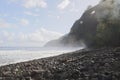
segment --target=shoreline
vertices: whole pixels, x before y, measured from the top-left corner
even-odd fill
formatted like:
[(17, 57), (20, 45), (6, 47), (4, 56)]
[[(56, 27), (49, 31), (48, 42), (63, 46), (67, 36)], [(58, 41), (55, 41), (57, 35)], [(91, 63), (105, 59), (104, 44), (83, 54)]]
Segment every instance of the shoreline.
[(55, 56), (67, 53), (76, 51), (77, 50), (79, 49), (73, 50), (67, 49), (69, 50), (57, 50), (59, 51), (55, 50), (53, 50), (47, 51), (49, 50), (44, 50), (40, 51), (42, 50), (33, 51), (27, 50), (25, 51), (21, 50), (17, 50), (13, 51), (13, 50), (8, 51), (4, 50), (5, 51), (0, 51), (0, 59), (1, 57), (0, 61), (1, 59), (0, 66), (3, 66), (13, 64), (24, 62), (29, 61), (36, 59), (46, 58)]
[(119, 75), (120, 77), (120, 47), (115, 47), (117, 48), (107, 48), (91, 50), (79, 50), (77, 51), (64, 54), (52, 57), (43, 58), (39, 59), (32, 60), (30, 61), (13, 64), (8, 65), (4, 66), (0, 66), (0, 80), (94, 80), (118, 80), (120, 79)]

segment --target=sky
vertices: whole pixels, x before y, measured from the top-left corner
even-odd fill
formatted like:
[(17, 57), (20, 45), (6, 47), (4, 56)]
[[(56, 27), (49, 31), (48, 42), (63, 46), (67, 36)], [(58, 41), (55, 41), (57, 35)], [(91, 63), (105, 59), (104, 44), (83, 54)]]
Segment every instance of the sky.
[(68, 33), (70, 30), (70, 29), (75, 21), (80, 18), (83, 13), (90, 5), (93, 6), (97, 4), (98, 4), (99, 0), (0, 0), (0, 47), (7, 46), (40, 46), (44, 44), (48, 41), (59, 38), (61, 36)]

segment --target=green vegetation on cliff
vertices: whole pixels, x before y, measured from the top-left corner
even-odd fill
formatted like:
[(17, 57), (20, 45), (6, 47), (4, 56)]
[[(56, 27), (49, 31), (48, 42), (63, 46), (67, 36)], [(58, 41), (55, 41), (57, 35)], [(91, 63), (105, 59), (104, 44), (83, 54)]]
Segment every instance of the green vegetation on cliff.
[(72, 27), (69, 33), (61, 38), (57, 40), (48, 42), (48, 44), (46, 44), (52, 46), (53, 44), (56, 45), (56, 44), (62, 46), (60, 45), (65, 46), (77, 46), (75, 45), (81, 46), (82, 42), (88, 47), (92, 48), (95, 47), (93, 48), (103, 47), (120, 46), (120, 6), (117, 1), (117, 0), (116, 1), (110, 0), (104, 0), (102, 1), (97, 5), (93, 7), (91, 7), (85, 11), (81, 17), (81, 18), (76, 21), (75, 22)]
[(104, 21), (100, 21), (97, 27), (96, 41), (96, 45), (99, 46), (120, 46), (120, 20), (102, 20)]

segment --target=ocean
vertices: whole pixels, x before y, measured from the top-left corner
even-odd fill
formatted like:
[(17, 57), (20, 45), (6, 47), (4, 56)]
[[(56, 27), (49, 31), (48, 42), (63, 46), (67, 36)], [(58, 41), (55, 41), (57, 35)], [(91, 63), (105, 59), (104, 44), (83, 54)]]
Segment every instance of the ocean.
[(11, 64), (22, 62), (36, 59), (44, 58), (48, 57), (55, 56), (69, 52), (76, 51), (77, 50), (82, 49), (82, 47), (76, 48), (60, 48), (62, 49), (58, 48), (50, 48), (36, 47), (1, 47), (0, 50), (0, 66)]

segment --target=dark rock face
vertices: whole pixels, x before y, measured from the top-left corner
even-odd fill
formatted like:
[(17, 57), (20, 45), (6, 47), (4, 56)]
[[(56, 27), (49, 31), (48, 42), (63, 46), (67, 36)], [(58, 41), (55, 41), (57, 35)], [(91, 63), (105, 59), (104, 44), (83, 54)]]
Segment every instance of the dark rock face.
[(98, 9), (97, 10), (98, 6), (96, 6), (88, 10), (83, 14), (81, 18), (74, 23), (69, 34), (71, 36), (75, 36), (73, 37), (77, 40), (75, 41), (80, 41), (80, 40), (84, 41), (84, 43), (88, 45), (92, 44), (92, 41), (90, 41), (89, 37), (97, 35), (96, 34), (96, 30), (98, 23), (97, 19), (95, 13), (96, 15), (96, 12)]
[[(114, 10), (114, 1), (105, 0), (94, 7), (91, 8), (85, 11), (81, 18), (76, 21), (73, 25), (69, 33), (61, 38), (57, 40), (51, 41), (46, 44), (46, 46), (81, 46), (82, 44), (83, 43), (89, 47), (96, 46), (120, 46), (120, 18), (119, 20), (117, 16), (117, 18), (114, 18), (112, 17), (116, 15), (113, 14)], [(108, 4), (110, 5), (106, 5), (106, 3)], [(111, 27), (111, 31), (110, 29)]]
[(78, 46), (82, 45), (82, 41), (86, 41), (84, 40), (88, 38), (85, 36), (89, 34), (90, 36), (94, 36), (96, 32), (96, 28), (98, 23), (95, 13), (96, 9), (97, 11), (97, 6), (94, 7), (88, 10), (83, 14), (81, 18), (74, 23), (69, 33), (61, 38), (60, 39), (51, 41), (46, 44), (46, 46), (64, 46), (62, 45), (67, 46)]
[(20, 63), (14, 64), (9, 65), (0, 67), (0, 80), (120, 80), (120, 47), (115, 47), (117, 48), (105, 48), (93, 50), (82, 50), (61, 55), (54, 57), (47, 58), (43, 59), (35, 60), (27, 62)]

